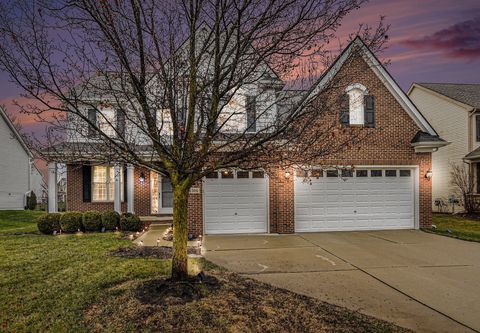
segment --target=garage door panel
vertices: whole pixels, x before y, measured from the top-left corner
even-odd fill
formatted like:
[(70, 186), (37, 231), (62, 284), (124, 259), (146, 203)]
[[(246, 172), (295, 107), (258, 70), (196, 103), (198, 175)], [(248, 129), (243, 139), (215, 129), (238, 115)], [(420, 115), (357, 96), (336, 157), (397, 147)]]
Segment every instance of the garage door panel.
[(413, 177), (399, 177), (399, 171), (395, 177), (386, 177), (386, 172), (382, 171), (382, 177), (371, 177), (370, 172), (367, 177), (354, 177), (345, 179), (332, 177), (325, 177), (311, 182), (302, 182), (295, 179), (295, 221), (296, 231), (364, 230), (377, 229), (414, 228), (414, 190)]
[(210, 234), (249, 233), (262, 233), (267, 231), (267, 180), (264, 178), (244, 178), (218, 179), (205, 179), (204, 184), (204, 203), (205, 233)]

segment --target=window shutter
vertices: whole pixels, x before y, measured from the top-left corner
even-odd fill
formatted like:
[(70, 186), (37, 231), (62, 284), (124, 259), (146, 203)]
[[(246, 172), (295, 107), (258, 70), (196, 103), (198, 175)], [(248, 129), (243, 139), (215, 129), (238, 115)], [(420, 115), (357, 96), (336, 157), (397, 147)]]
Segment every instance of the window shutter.
[(91, 193), (92, 169), (90, 165), (83, 165), (82, 167), (83, 187), (83, 202), (91, 202)]
[(158, 114), (157, 116), (158, 111), (156, 109), (152, 111), (152, 115), (155, 126), (157, 127), (158, 123), (157, 120)]
[[(96, 126), (98, 125), (97, 122), (97, 114), (96, 109), (88, 109), (88, 120), (93, 124)], [(96, 131), (94, 127), (93, 126), (89, 126), (88, 129), (88, 137), (92, 137), (96, 136)]]
[(247, 125), (247, 132), (256, 132), (256, 116), (257, 118), (256, 111), (256, 96), (246, 96), (246, 105)]
[(345, 126), (348, 126), (349, 124), (349, 98), (348, 94), (344, 94), (341, 96), (341, 100), (340, 102), (341, 106), (340, 113), (340, 123)]
[(126, 119), (125, 112), (123, 109), (117, 109), (116, 116), (116, 124), (117, 128), (118, 136), (124, 137), (125, 133), (125, 123)]
[(128, 198), (127, 197), (127, 168), (128, 167), (124, 166), (123, 171), (123, 186), (124, 194), (123, 199), (124, 197), (124, 202), (127, 202)]
[(367, 94), (364, 98), (365, 102), (365, 126), (368, 127), (375, 127), (375, 109), (374, 96), (368, 95)]

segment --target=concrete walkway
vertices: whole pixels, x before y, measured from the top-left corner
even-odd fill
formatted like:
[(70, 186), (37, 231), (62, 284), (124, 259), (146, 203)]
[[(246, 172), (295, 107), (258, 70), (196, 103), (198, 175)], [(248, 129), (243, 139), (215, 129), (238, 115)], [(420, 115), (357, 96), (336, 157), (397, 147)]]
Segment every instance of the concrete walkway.
[(213, 262), (247, 276), (284, 288), (358, 311), (421, 332), (471, 332), (480, 330), (480, 243), (468, 242), (412, 230), (399, 231), (315, 233), (289, 235), (209, 236), (205, 237), (206, 257)]
[[(167, 241), (162, 238), (170, 224), (164, 225), (159, 224), (155, 225), (150, 225), (149, 230), (134, 240), (134, 243), (138, 245), (149, 246), (167, 246), (172, 247), (172, 241)], [(195, 241), (188, 241), (188, 246), (190, 247), (197, 246), (199, 242)]]

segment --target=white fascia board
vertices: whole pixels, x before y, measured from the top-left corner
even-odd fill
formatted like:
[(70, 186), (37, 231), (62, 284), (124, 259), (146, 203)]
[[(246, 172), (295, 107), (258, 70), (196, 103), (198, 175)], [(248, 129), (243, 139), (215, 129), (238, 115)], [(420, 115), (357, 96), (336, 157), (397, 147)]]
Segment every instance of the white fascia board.
[(412, 143), (411, 145), (414, 149), (416, 153), (433, 152), (437, 151), (440, 148), (450, 144), (450, 142), (434, 141), (424, 141), (426, 142), (422, 142)]

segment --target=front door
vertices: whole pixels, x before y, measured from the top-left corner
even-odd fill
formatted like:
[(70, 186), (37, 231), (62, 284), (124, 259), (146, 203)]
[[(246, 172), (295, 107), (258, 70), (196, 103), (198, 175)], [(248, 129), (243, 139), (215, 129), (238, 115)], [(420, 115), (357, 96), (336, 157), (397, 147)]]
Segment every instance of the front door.
[(152, 171), (151, 174), (151, 214), (173, 214), (173, 195), (172, 186), (169, 178)]

